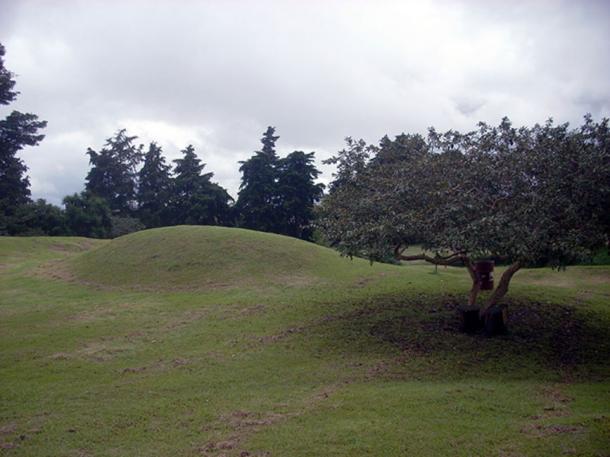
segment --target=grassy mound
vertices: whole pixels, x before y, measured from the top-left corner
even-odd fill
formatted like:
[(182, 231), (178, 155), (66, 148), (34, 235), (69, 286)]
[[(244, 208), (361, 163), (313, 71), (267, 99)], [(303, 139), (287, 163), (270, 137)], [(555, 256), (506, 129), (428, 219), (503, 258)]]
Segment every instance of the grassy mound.
[[(289, 286), (308, 286), (324, 280), (331, 272), (335, 273), (348, 267), (350, 262), (331, 250), (311, 243), (279, 235), (234, 228), (203, 226), (178, 226), (142, 231), (115, 239), (70, 261), (70, 272), (79, 279), (102, 285), (139, 288), (168, 289), (186, 288), (191, 289), (219, 287), (284, 285)], [(359, 266), (368, 262), (356, 261)]]
[[(579, 456), (607, 456), (610, 437), (610, 267), (577, 266), (558, 272), (546, 268), (518, 272), (507, 298), (510, 334), (494, 339), (460, 333), (457, 307), (464, 302), (471, 284), (464, 268), (435, 268), (427, 264), (383, 265), (341, 258), (335, 252), (294, 239), (243, 230), (203, 227), (177, 227), (141, 232), (111, 241), (76, 238), (0, 238), (0, 454), (13, 457), (47, 455), (113, 457), (144, 455), (152, 457), (323, 456)], [(201, 289), (207, 284), (236, 284), (236, 288)], [(90, 287), (89, 281), (118, 285), (123, 287)]]

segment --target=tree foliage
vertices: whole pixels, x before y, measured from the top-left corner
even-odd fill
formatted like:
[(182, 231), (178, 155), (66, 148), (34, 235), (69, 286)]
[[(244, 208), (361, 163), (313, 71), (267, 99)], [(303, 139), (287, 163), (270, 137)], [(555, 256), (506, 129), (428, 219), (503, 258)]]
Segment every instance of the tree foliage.
[(230, 210), (229, 205), (231, 198), (225, 189), (212, 182), (213, 173), (202, 173), (205, 166), (196, 155), (193, 146), (190, 145), (182, 151), (183, 158), (175, 160), (175, 174), (172, 199), (172, 223), (177, 224), (189, 224), (222, 225), (229, 219)]
[(10, 235), (33, 236), (60, 236), (69, 234), (66, 227), (64, 213), (60, 207), (48, 203), (43, 199), (39, 199), (34, 202), (28, 202), (18, 207), (13, 218), (9, 222), (7, 233)]
[[(610, 153), (607, 119), (595, 124), (589, 115), (579, 129), (570, 129), (567, 124), (556, 125), (551, 121), (528, 128), (514, 128), (507, 118), (496, 128), (481, 122), (477, 130), (463, 134), (455, 131), (440, 133), (431, 128), (427, 140), (414, 136), (401, 136), (392, 141), (385, 138), (377, 148), (348, 139), (347, 147), (331, 160), (339, 166), (329, 195), (322, 203), (320, 226), (329, 241), (345, 254), (365, 256), (373, 260), (385, 259), (392, 254), (409, 261), (415, 258), (446, 264), (461, 262), (467, 266), (473, 279), (472, 303), (476, 301), (478, 287), (472, 264), (473, 259), (493, 257), (510, 264), (490, 298), (486, 308), (496, 305), (506, 292), (512, 275), (523, 266), (549, 265), (559, 267), (583, 258), (608, 241), (608, 209), (610, 205)], [(402, 256), (403, 248), (418, 240), (432, 255)]]
[(311, 225), (314, 215), (314, 206), (322, 197), (324, 185), (314, 183), (320, 173), (314, 165), (314, 153), (305, 153), (301, 151), (294, 151), (278, 162), (278, 194), (280, 221), (279, 232), (286, 235), (303, 239), (311, 240), (313, 229)]
[[(46, 121), (40, 121), (36, 115), (17, 111), (12, 111), (6, 118), (0, 121), (0, 233), (7, 233), (8, 225), (12, 223), (20, 206), (30, 202), (30, 183), (26, 174), (27, 168), (24, 162), (16, 155), (26, 146), (35, 146), (45, 137), (38, 132), (46, 126)], [(0, 105), (6, 105), (15, 100), (19, 93), (13, 90), (15, 83), (12, 73), (4, 67), (4, 59), (5, 49), (0, 43)]]
[(241, 162), (242, 181), (236, 207), (239, 214), (239, 225), (251, 229), (278, 233), (310, 240), (312, 235), (313, 208), (322, 196), (323, 185), (314, 183), (320, 173), (314, 165), (314, 153), (305, 153), (301, 151), (294, 151), (281, 160), (276, 153), (275, 144), (279, 137), (275, 133), (274, 127), (268, 127), (261, 140), (263, 147), (249, 159)]
[(65, 208), (65, 215), (66, 225), (71, 235), (98, 238), (110, 238), (112, 229), (111, 210), (107, 202), (102, 198), (87, 192), (64, 197), (63, 201)]
[(4, 46), (0, 42), (0, 105), (7, 105), (16, 99), (18, 92), (14, 90), (15, 82), (13, 73), (4, 67), (4, 62), (5, 50)]
[(173, 188), (173, 184), (171, 176), (171, 167), (165, 162), (165, 158), (161, 155), (162, 151), (160, 146), (153, 142), (149, 146), (144, 158), (144, 163), (138, 175), (138, 190), (137, 194), (138, 208), (138, 215), (140, 219), (146, 227), (158, 227), (164, 225), (169, 222), (169, 206)]
[(279, 136), (274, 135), (276, 128), (269, 126), (260, 141), (264, 146), (249, 159), (241, 162), (239, 170), (242, 174), (242, 178), (237, 203), (237, 209), (240, 215), (240, 225), (246, 228), (270, 232), (278, 232), (279, 218), (279, 199), (277, 187), (277, 177), (278, 157), (275, 150), (275, 144)]
[(88, 152), (91, 168), (86, 178), (86, 191), (105, 200), (115, 213), (124, 216), (134, 215), (136, 209), (137, 183), (137, 168), (143, 158), (143, 145), (133, 144), (137, 137), (133, 136), (128, 136), (124, 128), (116, 132), (114, 136), (107, 139), (104, 147), (98, 153), (89, 147)]

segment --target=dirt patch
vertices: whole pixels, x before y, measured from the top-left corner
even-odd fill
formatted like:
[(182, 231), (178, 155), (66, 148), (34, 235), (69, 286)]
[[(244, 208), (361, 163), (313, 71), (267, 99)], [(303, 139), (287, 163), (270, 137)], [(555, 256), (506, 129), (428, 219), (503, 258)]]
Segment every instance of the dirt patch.
[[(218, 457), (238, 456), (243, 457), (265, 457), (271, 454), (265, 451), (252, 452), (244, 448), (243, 444), (249, 436), (260, 431), (265, 428), (301, 415), (313, 410), (322, 402), (327, 401), (340, 387), (351, 383), (347, 381), (342, 384), (323, 386), (304, 401), (304, 407), (296, 411), (282, 412), (253, 412), (240, 409), (219, 417), (217, 427), (223, 430), (229, 428), (229, 433), (221, 434), (215, 438), (196, 449), (202, 455)], [(209, 431), (215, 428), (214, 426), (204, 426), (203, 431)]]
[(182, 358), (177, 358), (170, 360), (159, 360), (151, 364), (143, 366), (133, 367), (128, 367), (121, 370), (121, 374), (135, 374), (152, 371), (163, 371), (177, 368), (186, 366), (191, 363), (188, 359)]
[(27, 439), (29, 437), (24, 433), (18, 434), (18, 428), (16, 423), (12, 422), (11, 423), (7, 423), (0, 426), (0, 438), (3, 438), (0, 442), (0, 449), (12, 449), (18, 447), (18, 443)]
[(374, 283), (378, 282), (380, 278), (391, 276), (395, 276), (398, 274), (396, 273), (385, 272), (381, 271), (375, 276), (366, 275), (368, 276), (359, 277), (354, 283), (354, 287), (361, 288)]
[(238, 317), (250, 317), (255, 315), (262, 314), (266, 309), (266, 305), (262, 304), (255, 304), (257, 305), (250, 306), (240, 309), (236, 313)]
[(552, 386), (546, 387), (542, 390), (542, 395), (546, 403), (541, 413), (530, 417), (534, 420), (540, 420), (552, 418), (569, 416), (570, 412), (569, 406), (573, 399), (573, 398), (566, 395), (563, 392), (560, 385), (556, 385)]
[[(179, 315), (180, 316), (170, 318), (166, 324), (162, 326), (161, 331), (169, 332), (186, 326), (191, 324), (196, 321), (200, 320), (210, 315), (210, 312), (208, 308), (203, 309), (194, 309), (188, 310)], [(159, 333), (159, 330), (154, 333)]]
[(91, 322), (99, 320), (109, 320), (117, 318), (117, 314), (114, 310), (106, 308), (94, 308), (89, 310), (83, 311), (67, 317), (67, 320), (71, 321), (80, 322)]
[(243, 449), (241, 444), (249, 435), (257, 432), (266, 427), (295, 416), (297, 414), (283, 413), (258, 413), (240, 410), (221, 416), (220, 422), (232, 430), (228, 436), (215, 440), (211, 440), (197, 449), (202, 455), (214, 455), (215, 457), (230, 456), (251, 457), (267, 455), (269, 453), (256, 453)]
[(117, 346), (110, 341), (100, 341), (98, 342), (94, 342), (88, 343), (82, 348), (76, 351), (76, 355), (91, 360), (98, 362), (105, 362), (114, 358), (118, 355), (129, 350), (129, 347)]
[(534, 424), (529, 424), (522, 428), (521, 432), (528, 435), (536, 437), (544, 437), (561, 434), (568, 434), (581, 433), (586, 429), (582, 426), (550, 424), (552, 425)]
[(15, 433), (17, 431), (17, 427), (16, 423), (12, 422), (10, 423), (4, 424), (0, 426), (0, 436), (11, 434)]
[(40, 265), (32, 270), (32, 275), (48, 279), (60, 280), (66, 282), (74, 282), (76, 279), (72, 273), (68, 269), (63, 258), (60, 260), (51, 260)]
[(63, 244), (59, 243), (50, 244), (47, 249), (55, 252), (66, 253), (78, 253), (86, 251), (91, 249), (97, 245), (100, 241), (86, 240), (81, 240), (81, 241)]
[(49, 356), (50, 359), (55, 360), (68, 360), (72, 358), (72, 357), (69, 353), (63, 352), (57, 352), (59, 353), (55, 353)]
[(311, 286), (318, 283), (320, 279), (307, 275), (290, 274), (288, 275), (281, 275), (274, 278), (272, 282), (275, 284), (280, 285), (286, 287), (293, 287), (300, 288), (304, 287)]
[(291, 327), (278, 333), (270, 335), (265, 335), (257, 338), (259, 342), (265, 344), (274, 343), (285, 339), (295, 334), (302, 333), (307, 327)]

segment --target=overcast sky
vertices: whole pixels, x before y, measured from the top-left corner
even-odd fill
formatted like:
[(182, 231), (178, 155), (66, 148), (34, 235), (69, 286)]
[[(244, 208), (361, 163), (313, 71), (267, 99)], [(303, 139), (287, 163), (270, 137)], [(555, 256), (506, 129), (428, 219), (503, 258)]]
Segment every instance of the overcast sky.
[[(86, 147), (97, 149), (119, 128), (124, 127), (142, 143), (157, 140), (170, 160), (178, 157), (183, 148), (191, 142), (218, 182), (236, 196), (240, 177), (237, 164), (259, 148), (261, 134), (269, 124), (275, 126), (280, 137), (276, 147), (281, 157), (294, 150), (315, 151), (318, 162), (340, 149), (347, 135), (376, 143), (385, 133), (391, 136), (404, 132), (425, 132), (428, 126), (472, 130), (480, 119), (495, 124), (505, 115), (519, 125), (545, 121), (548, 117), (577, 124), (588, 111), (597, 119), (610, 116), (610, 1), (400, 1), (188, 1), (120, 1), (0, 0), (0, 41), (6, 46), (6, 67), (17, 74), (18, 101), (0, 109), (2, 118), (11, 109), (35, 113), (48, 122), (45, 141), (20, 153), (30, 170), (32, 195), (58, 204), (64, 195), (82, 190), (88, 167)], [(325, 183), (332, 171), (323, 166)]]

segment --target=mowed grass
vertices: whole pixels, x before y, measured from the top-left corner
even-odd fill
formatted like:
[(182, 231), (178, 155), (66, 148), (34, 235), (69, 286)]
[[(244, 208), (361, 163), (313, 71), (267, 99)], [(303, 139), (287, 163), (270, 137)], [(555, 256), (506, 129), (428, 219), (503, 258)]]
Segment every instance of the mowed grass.
[(0, 238), (0, 453), (12, 456), (514, 456), (608, 456), (610, 451), (610, 267), (578, 267), (560, 273), (546, 269), (525, 270), (516, 274), (509, 299), (511, 334), (495, 339), (460, 334), (456, 310), (469, 289), (467, 274), (460, 268), (435, 268), (422, 264), (392, 266), (342, 258), (331, 250), (289, 238), (243, 230), (209, 227), (175, 227), (140, 232), (110, 242), (71, 238)]

